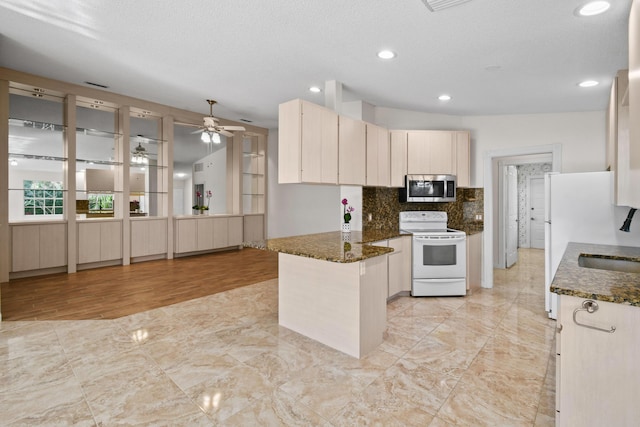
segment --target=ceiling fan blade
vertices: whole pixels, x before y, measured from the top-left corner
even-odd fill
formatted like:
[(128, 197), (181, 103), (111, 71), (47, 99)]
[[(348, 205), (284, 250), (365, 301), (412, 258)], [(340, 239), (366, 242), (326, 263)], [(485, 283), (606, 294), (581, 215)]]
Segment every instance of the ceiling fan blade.
[(245, 127), (241, 126), (218, 126), (218, 130), (219, 129), (230, 131), (244, 131), (246, 130)]
[(199, 129), (190, 133), (193, 134), (201, 133), (205, 130), (203, 129)]
[(233, 133), (232, 133), (218, 127), (217, 132), (225, 136), (229, 137), (233, 137)]

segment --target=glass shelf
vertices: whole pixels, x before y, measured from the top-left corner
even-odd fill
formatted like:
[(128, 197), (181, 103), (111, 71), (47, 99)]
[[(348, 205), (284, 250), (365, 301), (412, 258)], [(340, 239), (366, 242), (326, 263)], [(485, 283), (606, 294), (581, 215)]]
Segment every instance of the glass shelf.
[(38, 160), (61, 162), (67, 161), (68, 159), (64, 157), (53, 156), (32, 154), (16, 153), (9, 152), (9, 158), (21, 159)]
[(19, 118), (9, 118), (9, 127), (20, 127), (38, 130), (53, 132), (63, 132), (66, 128), (64, 125), (37, 121)]

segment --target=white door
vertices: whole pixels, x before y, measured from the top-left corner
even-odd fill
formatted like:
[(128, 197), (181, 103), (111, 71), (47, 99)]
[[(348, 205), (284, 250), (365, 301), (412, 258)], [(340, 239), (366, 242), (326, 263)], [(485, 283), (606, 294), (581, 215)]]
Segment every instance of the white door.
[(533, 177), (530, 179), (529, 192), (530, 218), (529, 223), (530, 248), (544, 249), (545, 236), (544, 223), (545, 196), (544, 189), (544, 177)]
[(516, 263), (518, 258), (518, 200), (517, 177), (517, 169), (515, 165), (510, 165), (505, 168), (506, 198), (507, 211), (505, 229), (506, 227), (506, 247), (505, 251), (506, 257), (506, 268), (510, 267)]

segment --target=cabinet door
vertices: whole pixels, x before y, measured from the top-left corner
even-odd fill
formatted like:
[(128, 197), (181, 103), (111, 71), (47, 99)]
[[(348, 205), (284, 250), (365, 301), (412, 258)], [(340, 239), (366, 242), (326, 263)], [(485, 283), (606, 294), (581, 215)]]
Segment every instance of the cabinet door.
[(214, 218), (213, 227), (213, 237), (214, 235), (213, 244), (213, 248), (224, 248), (229, 246), (228, 231), (228, 217), (222, 218)]
[[(637, 184), (640, 180), (640, 65), (640, 1), (636, 1), (632, 2), (629, 18), (629, 27), (628, 31), (629, 43), (629, 74), (628, 102), (629, 110), (629, 182), (627, 198), (629, 206), (640, 206), (640, 188)], [(622, 158), (618, 156), (619, 161)]]
[(108, 222), (100, 223), (100, 249), (101, 261), (114, 260), (122, 258), (122, 224), (118, 221), (112, 221)]
[(335, 112), (321, 106), (304, 101), (302, 105), (301, 146), (301, 174), (303, 182), (337, 184), (338, 180), (338, 118)]
[(455, 169), (454, 173), (456, 176), (457, 186), (462, 187), (470, 187), (470, 133), (467, 131), (459, 131), (455, 133), (455, 146), (456, 150), (455, 157)]
[(195, 219), (182, 219), (176, 220), (175, 233), (176, 231), (175, 248), (175, 252), (180, 253), (191, 252), (197, 250), (197, 224)]
[(372, 124), (366, 123), (366, 186), (389, 186), (390, 176), (390, 151), (388, 130)]
[(302, 181), (301, 170), (301, 152), (302, 124), (301, 120), (302, 112), (302, 101), (297, 99), (279, 105), (278, 152), (278, 183), (298, 183)]
[(390, 187), (404, 187), (405, 183), (405, 176), (407, 173), (407, 131), (390, 131)]
[(346, 185), (366, 185), (366, 128), (364, 122), (343, 116), (339, 116), (339, 154), (338, 158), (339, 168), (339, 184)]
[(47, 268), (65, 266), (67, 263), (67, 235), (66, 224), (48, 224), (46, 225), (40, 225), (40, 247), (39, 251), (40, 259), (40, 268)]
[(155, 255), (167, 253), (167, 219), (158, 219), (156, 220), (150, 220), (144, 221), (148, 230), (147, 245), (145, 255)]
[(228, 220), (228, 246), (238, 246), (242, 245), (243, 241), (243, 217), (229, 217)]
[(474, 289), (479, 289), (481, 286), (482, 251), (482, 233), (475, 233), (477, 234), (468, 235), (466, 243), (467, 260), (466, 279), (467, 285), (466, 290)]
[(78, 223), (78, 263), (81, 264), (101, 261), (100, 260), (100, 250), (101, 228), (101, 224), (93, 222), (94, 223)]
[(250, 242), (255, 241), (260, 241), (265, 238), (264, 231), (264, 215), (245, 215), (243, 220), (244, 222), (243, 237), (244, 241)]
[(407, 138), (407, 174), (430, 174), (430, 157), (428, 145), (427, 131), (408, 131)]
[(616, 326), (615, 333), (609, 333), (592, 329), (574, 323), (574, 310), (582, 308), (584, 299), (561, 294), (559, 316), (562, 327), (561, 365), (559, 380), (561, 425), (572, 426), (586, 425), (601, 426), (623, 426), (636, 425), (640, 415), (640, 406), (637, 399), (640, 393), (640, 308), (628, 305), (597, 301), (598, 310), (592, 313), (580, 310), (575, 316), (576, 322), (605, 329)]
[(147, 250), (147, 242), (150, 237), (149, 229), (146, 221), (138, 220), (134, 221), (130, 221), (131, 247), (131, 257), (137, 257), (144, 256), (148, 255)]
[(429, 163), (430, 165), (428, 174), (453, 174), (455, 170), (454, 162), (455, 144), (454, 136), (455, 132), (445, 131), (428, 131), (427, 135), (429, 155)]
[(214, 218), (205, 217), (197, 219), (197, 251), (209, 250), (214, 248)]
[(12, 272), (25, 271), (38, 269), (40, 265), (39, 225), (11, 225), (12, 241), (12, 249), (11, 253), (12, 261)]

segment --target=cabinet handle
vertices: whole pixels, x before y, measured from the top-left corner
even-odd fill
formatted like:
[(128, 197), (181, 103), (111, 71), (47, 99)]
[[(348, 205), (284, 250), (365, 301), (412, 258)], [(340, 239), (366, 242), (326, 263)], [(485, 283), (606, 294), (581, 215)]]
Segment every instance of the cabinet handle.
[(574, 310), (573, 315), (573, 320), (577, 325), (582, 326), (587, 328), (609, 333), (614, 333), (617, 327), (613, 326), (609, 329), (602, 328), (589, 325), (581, 323), (576, 319), (577, 313), (581, 311), (585, 311), (588, 313), (593, 313), (597, 311), (599, 307), (596, 301), (590, 300), (586, 300), (582, 302), (582, 308), (578, 308)]

